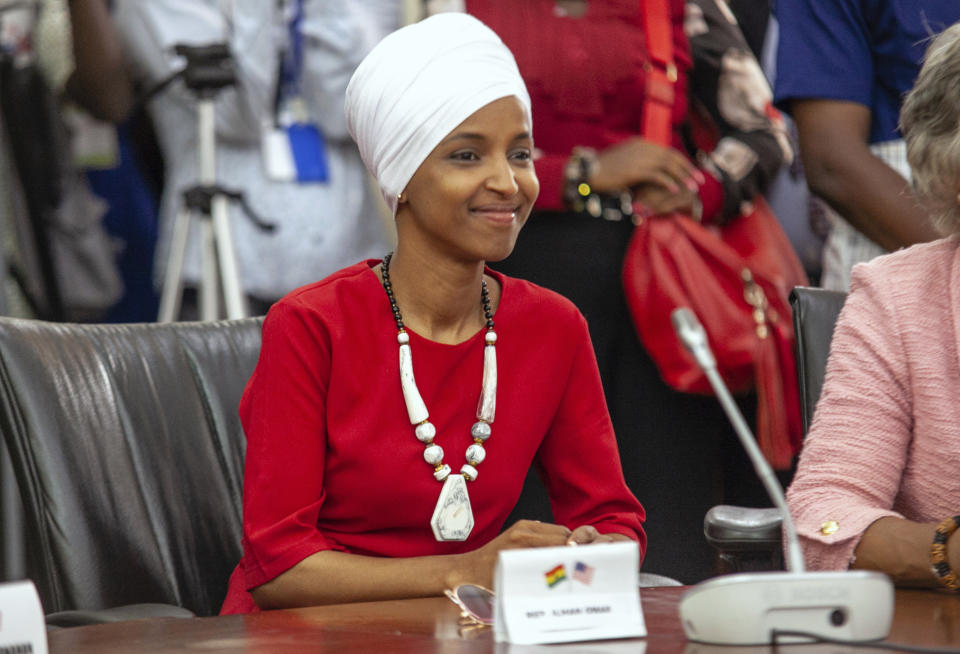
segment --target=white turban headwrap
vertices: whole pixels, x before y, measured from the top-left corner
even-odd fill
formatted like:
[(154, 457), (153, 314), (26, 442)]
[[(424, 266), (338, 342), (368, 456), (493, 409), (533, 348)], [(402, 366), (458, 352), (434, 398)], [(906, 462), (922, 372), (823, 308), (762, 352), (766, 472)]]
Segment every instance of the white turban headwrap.
[(438, 14), (398, 30), (384, 38), (358, 66), (347, 87), (345, 106), (348, 129), (357, 144), (365, 165), (378, 182), (383, 195), (395, 216), (399, 196), (426, 157), (452, 130), (479, 109), (496, 100), (515, 95), (524, 106), (529, 122), (531, 115), (529, 96), (512, 54), (492, 30), (471, 15), (451, 12)]

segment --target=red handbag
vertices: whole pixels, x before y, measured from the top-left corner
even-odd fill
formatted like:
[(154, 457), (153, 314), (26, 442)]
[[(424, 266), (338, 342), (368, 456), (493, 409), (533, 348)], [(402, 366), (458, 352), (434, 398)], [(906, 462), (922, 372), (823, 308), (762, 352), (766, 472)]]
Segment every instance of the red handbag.
[[(683, 392), (711, 394), (710, 383), (675, 334), (669, 317), (676, 307), (689, 307), (700, 318), (717, 361), (718, 371), (733, 392), (756, 389), (758, 397), (756, 432), (760, 449), (774, 468), (788, 469), (802, 441), (799, 394), (795, 372), (794, 335), (788, 297), (793, 286), (809, 284), (802, 266), (778, 221), (763, 198), (757, 196), (749, 209), (722, 226), (703, 225), (683, 214), (653, 216), (639, 221), (624, 256), (623, 280), (625, 296), (638, 335), (668, 385)], [(646, 0), (643, 4), (649, 50), (655, 66), (667, 69), (673, 65), (672, 42), (662, 36), (671, 33), (666, 0)], [(646, 94), (644, 137), (665, 144), (670, 144), (671, 123), (663, 107), (673, 96), (663, 94), (662, 80), (654, 79), (655, 92)]]
[(750, 212), (736, 217), (722, 227), (704, 226), (681, 214), (645, 218), (634, 230), (624, 261), (623, 280), (626, 300), (640, 338), (668, 385), (683, 392), (711, 394), (710, 383), (676, 336), (669, 318), (674, 308), (685, 306), (693, 310), (704, 326), (721, 375), (733, 392), (756, 388), (758, 399), (756, 432), (759, 447), (774, 468), (788, 469), (800, 447), (802, 436), (799, 395), (795, 369), (794, 338), (788, 295), (794, 285), (807, 285), (806, 275), (790, 244), (765, 201), (757, 197)]

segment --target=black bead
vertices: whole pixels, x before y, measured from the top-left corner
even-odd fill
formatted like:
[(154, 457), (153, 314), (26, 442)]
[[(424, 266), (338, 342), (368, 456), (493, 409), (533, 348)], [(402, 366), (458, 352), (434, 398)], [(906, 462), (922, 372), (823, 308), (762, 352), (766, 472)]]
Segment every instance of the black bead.
[(382, 269), (383, 286), (388, 297), (391, 309), (398, 331), (404, 330), (404, 327), (401, 314), (395, 300), (392, 290), (392, 285), (389, 278), (389, 265), (393, 253), (389, 253), (383, 258), (381, 271)]

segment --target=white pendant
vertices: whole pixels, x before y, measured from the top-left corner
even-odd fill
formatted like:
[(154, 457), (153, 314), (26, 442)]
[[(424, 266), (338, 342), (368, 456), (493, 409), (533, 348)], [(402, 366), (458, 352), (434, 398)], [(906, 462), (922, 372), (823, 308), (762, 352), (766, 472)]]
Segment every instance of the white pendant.
[(431, 521), (431, 526), (437, 541), (466, 541), (474, 526), (474, 520), (465, 478), (462, 474), (451, 474), (446, 478), (439, 496)]

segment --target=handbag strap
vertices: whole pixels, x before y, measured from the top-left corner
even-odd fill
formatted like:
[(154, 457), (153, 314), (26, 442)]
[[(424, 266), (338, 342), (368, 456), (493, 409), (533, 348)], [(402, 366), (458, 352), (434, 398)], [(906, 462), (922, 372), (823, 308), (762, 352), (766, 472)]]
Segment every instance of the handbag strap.
[(642, 134), (645, 138), (663, 145), (670, 145), (672, 141), (672, 118), (675, 96), (675, 85), (678, 75), (674, 57), (673, 28), (670, 16), (669, 0), (641, 0), (640, 4), (642, 13), (644, 33), (650, 62), (645, 65), (646, 78), (642, 120)]

